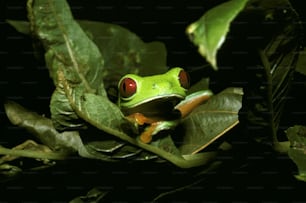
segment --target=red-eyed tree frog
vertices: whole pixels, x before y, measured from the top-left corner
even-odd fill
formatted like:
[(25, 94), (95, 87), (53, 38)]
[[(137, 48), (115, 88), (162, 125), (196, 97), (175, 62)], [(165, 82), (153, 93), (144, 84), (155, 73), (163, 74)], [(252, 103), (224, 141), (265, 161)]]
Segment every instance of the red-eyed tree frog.
[(136, 125), (145, 125), (146, 126), (144, 130), (140, 135), (140, 140), (145, 143), (150, 143), (154, 135), (163, 130), (174, 128), (179, 122), (179, 120), (187, 115), (196, 107), (212, 96), (212, 92), (209, 90), (205, 90), (196, 92), (187, 96), (186, 95), (190, 82), (188, 73), (183, 69), (179, 67), (176, 67), (163, 74), (143, 77), (133, 74), (128, 74), (122, 77), (118, 83), (119, 95), (118, 104), (121, 110), (128, 120)]

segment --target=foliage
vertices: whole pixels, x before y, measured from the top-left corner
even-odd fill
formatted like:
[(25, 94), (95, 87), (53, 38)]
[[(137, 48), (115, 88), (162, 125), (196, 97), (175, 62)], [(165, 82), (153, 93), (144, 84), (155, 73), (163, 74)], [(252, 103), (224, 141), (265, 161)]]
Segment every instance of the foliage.
[[(179, 123), (176, 129), (160, 133), (151, 143), (145, 144), (138, 140), (139, 132), (134, 125), (127, 121), (116, 104), (117, 96), (117, 83), (125, 73), (134, 73), (142, 75), (150, 75), (162, 73), (167, 70), (166, 47), (162, 42), (143, 42), (137, 35), (118, 25), (93, 21), (75, 20), (66, 1), (60, 0), (29, 0), (27, 4), (29, 22), (12, 20), (7, 22), (20, 32), (32, 36), (35, 42), (44, 48), (45, 62), (55, 87), (50, 103), (51, 119), (26, 109), (13, 101), (5, 102), (5, 111), (11, 123), (25, 129), (35, 136), (39, 143), (27, 141), (11, 149), (0, 147), (0, 171), (1, 176), (5, 180), (20, 174), (26, 169), (21, 165), (15, 164), (14, 160), (24, 157), (35, 159), (39, 164), (29, 170), (43, 169), (54, 165), (60, 160), (67, 160), (76, 155), (82, 158), (114, 163), (131, 162), (148, 162), (165, 166), (169, 162), (180, 168), (190, 168), (203, 167), (203, 173), (207, 173), (220, 165), (215, 162), (219, 155), (233, 147), (227, 137), (223, 139), (218, 139), (243, 121), (244, 125), (265, 130), (251, 133), (240, 132), (241, 136), (264, 145), (268, 143), (277, 152), (288, 153), (290, 158), (297, 164), (299, 172), (298, 179), (305, 181), (305, 130), (303, 126), (295, 126), (286, 130), (287, 138), (280, 141), (279, 128), (286, 103), (286, 98), (289, 94), (295, 71), (305, 75), (305, 61), (304, 52), (300, 52), (302, 30), (299, 21), (299, 17), (288, 1), (240, 0), (230, 0), (209, 10), (198, 20), (188, 26), (186, 30), (188, 37), (215, 71), (213, 75), (221, 76), (228, 55), (234, 68), (224, 81), (226, 85), (209, 100), (198, 107)], [(237, 35), (239, 39), (231, 41), (236, 47), (242, 36), (257, 36), (258, 32), (264, 36), (251, 42), (242, 43), (247, 54), (246, 59), (236, 60), (230, 56), (236, 52), (226, 43)], [(96, 187), (85, 195), (75, 198), (71, 202), (101, 201), (110, 191)], [(204, 89), (209, 86), (207, 76), (203, 75), (200, 81), (191, 87), (189, 93)], [(237, 34), (237, 24), (247, 21), (261, 26)], [(238, 77), (249, 83), (245, 86), (233, 87), (233, 81)], [(217, 54), (222, 53), (222, 48), (226, 50), (219, 58), (224, 60), (217, 63)], [(265, 27), (268, 22), (273, 28)], [(167, 194), (159, 194), (156, 199)], [(180, 189), (169, 192), (178, 193)], [(189, 185), (181, 187), (186, 189)]]
[[(65, 1), (54, 1), (50, 2), (38, 1), (28, 1), (28, 14), (30, 22), (30, 30), (26, 29), (27, 22), (8, 21), (19, 30), (25, 33), (29, 32), (40, 40), (46, 51), (45, 56), (46, 63), (56, 88), (52, 96), (50, 104), (52, 124), (46, 118), (42, 118), (30, 112), (22, 119), (26, 122), (15, 122), (15, 123), (39, 134), (41, 128), (48, 129), (54, 139), (51, 144), (42, 137), (46, 145), (54, 149), (53, 142), (59, 142), (64, 148), (71, 147), (71, 143), (61, 140), (60, 134), (69, 132), (69, 142), (75, 143), (73, 150), (78, 152), (83, 157), (110, 160), (118, 158), (118, 152), (122, 158), (138, 155), (144, 149), (181, 167), (192, 167), (204, 164), (216, 155), (214, 153), (206, 152), (195, 155), (190, 155), (201, 150), (238, 123), (238, 112), (241, 107), (241, 100), (242, 92), (238, 89), (226, 90), (229, 94), (221, 93), (196, 111), (191, 113), (182, 123), (187, 129), (182, 142), (177, 146), (172, 139), (173, 132), (149, 144), (141, 143), (135, 136), (135, 130), (133, 125), (128, 123), (117, 106), (110, 101), (104, 84), (106, 83), (109, 87), (123, 75), (130, 72), (146, 75), (161, 73), (165, 68), (165, 55), (164, 48), (159, 42), (145, 44), (134, 34), (119, 26), (103, 23), (83, 21), (76, 22), (73, 18)], [(235, 115), (230, 122), (223, 122), (219, 129), (212, 131), (206, 136), (193, 136), (202, 128), (208, 129), (209, 123), (221, 121), (226, 114)], [(92, 126), (103, 131), (96, 141), (91, 140), (87, 143), (82, 143), (81, 139), (86, 140), (88, 135), (79, 136), (78, 130), (83, 130)], [(14, 118), (18, 117), (18, 113), (23, 115), (27, 111), (15, 104), (6, 104), (9, 119), (14, 123)], [(192, 130), (187, 128), (192, 120), (192, 125), (198, 126)], [(145, 153), (143, 160), (148, 160), (151, 155)], [(186, 150), (185, 145), (193, 146), (193, 150)], [(116, 136), (110, 140), (108, 134)], [(204, 114), (208, 111), (218, 114)], [(223, 110), (228, 108), (232, 110), (227, 112)], [(238, 105), (231, 106), (234, 102)], [(219, 111), (223, 112), (220, 117)], [(45, 123), (39, 120), (44, 119)], [(110, 83), (109, 78), (113, 79)]]
[[(216, 57), (218, 49), (220, 49), (226, 38), (227, 33), (229, 32), (229, 28), (231, 23), (234, 19), (243, 9), (248, 0), (231, 0), (217, 6), (213, 8), (208, 11), (197, 21), (193, 23), (187, 27), (186, 32), (192, 42), (198, 47), (198, 51), (201, 55), (207, 59), (214, 69), (218, 70)], [(222, 15), (219, 14), (222, 13)]]

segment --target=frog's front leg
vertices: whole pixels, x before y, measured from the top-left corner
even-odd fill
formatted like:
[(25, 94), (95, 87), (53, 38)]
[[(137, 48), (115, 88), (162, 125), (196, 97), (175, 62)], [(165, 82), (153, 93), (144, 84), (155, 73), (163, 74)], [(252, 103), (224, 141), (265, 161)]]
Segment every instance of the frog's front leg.
[(153, 134), (156, 129), (158, 125), (158, 122), (156, 122), (151, 124), (149, 125), (151, 126), (146, 127), (144, 131), (142, 132), (140, 136), (140, 140), (144, 143), (150, 143), (154, 134)]
[(204, 91), (199, 91), (191, 94), (186, 97), (185, 99), (175, 106), (175, 109), (179, 110), (181, 113), (181, 117), (183, 118), (189, 114), (192, 110), (201, 104), (205, 101), (209, 99), (213, 94), (210, 90), (202, 90)]
[(141, 125), (148, 124), (148, 125), (141, 134), (140, 136), (140, 140), (144, 143), (150, 143), (154, 135), (163, 130), (166, 130), (174, 128), (177, 125), (178, 121), (176, 120), (166, 121), (158, 119), (149, 118), (144, 115), (141, 113), (134, 113), (126, 117), (128, 120), (136, 125)]
[(144, 143), (150, 143), (152, 140), (153, 136), (157, 134), (159, 132), (165, 130), (173, 129), (178, 123), (178, 120), (172, 120), (170, 121), (159, 121), (151, 123), (150, 125), (146, 127), (144, 131), (142, 132), (140, 136), (140, 140)]
[(154, 119), (149, 118), (144, 115), (141, 113), (133, 113), (133, 114), (126, 116), (127, 120), (129, 120), (129, 121), (138, 125), (150, 124), (156, 122), (156, 120)]

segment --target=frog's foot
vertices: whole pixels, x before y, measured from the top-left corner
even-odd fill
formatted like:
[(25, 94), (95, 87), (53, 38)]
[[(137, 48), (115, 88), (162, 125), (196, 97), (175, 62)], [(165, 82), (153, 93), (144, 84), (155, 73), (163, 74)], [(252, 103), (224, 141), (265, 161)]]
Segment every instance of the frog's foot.
[(140, 140), (144, 143), (150, 143), (152, 140), (153, 136), (161, 131), (166, 130), (172, 129), (176, 127), (178, 123), (178, 121), (176, 120), (173, 120), (169, 121), (161, 121), (150, 123), (152, 124), (145, 128), (145, 130), (141, 133), (140, 137)]
[(146, 143), (146, 144), (151, 142), (154, 134), (155, 134), (156, 129), (158, 125), (158, 123), (153, 123), (145, 129), (144, 132), (142, 132), (140, 136), (140, 140), (144, 143)]

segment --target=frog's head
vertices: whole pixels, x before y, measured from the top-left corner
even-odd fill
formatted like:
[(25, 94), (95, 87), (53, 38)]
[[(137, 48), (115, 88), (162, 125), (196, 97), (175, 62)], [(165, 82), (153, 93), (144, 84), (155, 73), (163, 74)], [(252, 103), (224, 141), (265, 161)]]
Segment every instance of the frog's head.
[[(177, 67), (171, 69), (167, 72), (163, 74), (143, 77), (136, 75), (132, 74), (128, 74), (122, 77), (118, 84), (119, 92), (119, 101), (118, 103), (121, 109), (135, 112), (140, 111), (158, 111), (164, 109), (166, 105), (168, 108), (172, 108), (181, 100), (185, 98), (187, 89), (189, 88), (189, 77), (186, 71), (181, 68)], [(159, 109), (152, 109), (154, 108), (161, 108)]]

